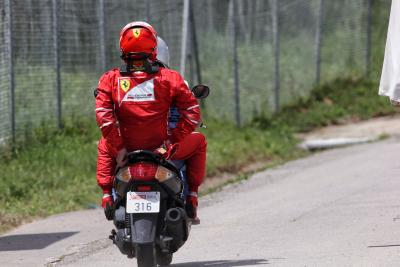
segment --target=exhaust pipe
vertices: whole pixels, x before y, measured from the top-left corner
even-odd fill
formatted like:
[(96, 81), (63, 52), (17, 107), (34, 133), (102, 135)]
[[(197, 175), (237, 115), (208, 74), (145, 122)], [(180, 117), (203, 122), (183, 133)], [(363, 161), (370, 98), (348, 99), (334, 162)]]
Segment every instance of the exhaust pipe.
[(172, 208), (168, 210), (166, 214), (166, 221), (171, 224), (175, 224), (173, 225), (180, 223), (183, 219), (184, 215), (186, 215), (184, 210), (180, 208)]
[(170, 208), (166, 213), (165, 219), (166, 223), (166, 234), (174, 239), (170, 243), (171, 252), (177, 251), (185, 242), (188, 238), (189, 232), (189, 227), (190, 227), (188, 218), (185, 210), (181, 208)]

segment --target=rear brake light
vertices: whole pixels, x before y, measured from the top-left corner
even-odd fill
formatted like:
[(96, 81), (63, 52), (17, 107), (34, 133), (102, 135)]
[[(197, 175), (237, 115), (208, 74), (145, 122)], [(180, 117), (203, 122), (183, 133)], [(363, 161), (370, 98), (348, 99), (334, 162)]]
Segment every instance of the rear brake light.
[(129, 168), (131, 176), (134, 180), (142, 180), (149, 181), (154, 179), (157, 171), (158, 165), (153, 163), (143, 162), (132, 164)]
[(151, 186), (138, 186), (137, 189), (137, 191), (142, 192), (146, 192), (151, 191), (152, 187), (151, 189)]

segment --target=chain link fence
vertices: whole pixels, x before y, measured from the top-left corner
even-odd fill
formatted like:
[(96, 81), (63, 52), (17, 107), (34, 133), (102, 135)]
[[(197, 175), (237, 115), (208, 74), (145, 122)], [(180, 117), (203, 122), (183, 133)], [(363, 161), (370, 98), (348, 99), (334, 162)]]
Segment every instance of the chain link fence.
[[(314, 85), (340, 77), (369, 73), (373, 48), (373, 36), (385, 36), (381, 32), (387, 29), (376, 21), (387, 21), (387, 12), (377, 12), (380, 18), (370, 18), (375, 8), (390, 10), (390, 0), (197, 0), (84, 0), (28, 0), (24, 1), (0, 0), (0, 64), (0, 142), (15, 141), (26, 138), (35, 128), (45, 124), (60, 127), (62, 119), (81, 116), (93, 116), (93, 91), (100, 75), (108, 69), (120, 66), (118, 42), (120, 29), (131, 20), (142, 20), (150, 22), (169, 46), (171, 55), (171, 67), (182, 72), (191, 85), (200, 82), (210, 85), (212, 92), (204, 107), (207, 114), (221, 119), (234, 121), (241, 126), (256, 116), (270, 113), (298, 98), (306, 96)], [(380, 40), (382, 48), (385, 40)]]

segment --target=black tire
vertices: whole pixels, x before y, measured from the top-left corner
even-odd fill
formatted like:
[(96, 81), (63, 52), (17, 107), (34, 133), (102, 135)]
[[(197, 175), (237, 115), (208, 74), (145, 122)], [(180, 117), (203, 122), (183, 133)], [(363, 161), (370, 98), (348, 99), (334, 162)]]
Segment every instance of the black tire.
[(157, 253), (157, 264), (161, 266), (169, 266), (171, 263), (173, 258), (173, 254), (171, 253), (164, 254), (159, 251)]
[(154, 243), (151, 244), (139, 245), (136, 246), (136, 253), (137, 263), (138, 267), (155, 267), (157, 266), (156, 261), (156, 256)]

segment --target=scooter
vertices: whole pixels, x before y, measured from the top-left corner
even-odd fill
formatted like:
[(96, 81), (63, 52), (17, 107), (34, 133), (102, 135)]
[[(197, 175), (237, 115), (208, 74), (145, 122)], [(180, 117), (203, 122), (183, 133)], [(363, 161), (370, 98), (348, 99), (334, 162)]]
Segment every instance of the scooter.
[[(172, 262), (173, 254), (188, 240), (192, 222), (185, 212), (185, 204), (187, 189), (184, 161), (169, 161), (159, 153), (139, 149), (128, 154), (128, 162), (126, 166), (118, 170), (114, 182), (115, 199), (113, 207), (113, 220), (115, 227), (109, 237), (122, 253), (131, 258), (136, 257), (138, 266), (143, 267), (167, 266)], [(204, 85), (197, 85), (191, 91), (198, 99), (207, 98), (210, 89)], [(170, 111), (170, 121), (174, 111)], [(180, 115), (175, 112), (175, 116)]]

